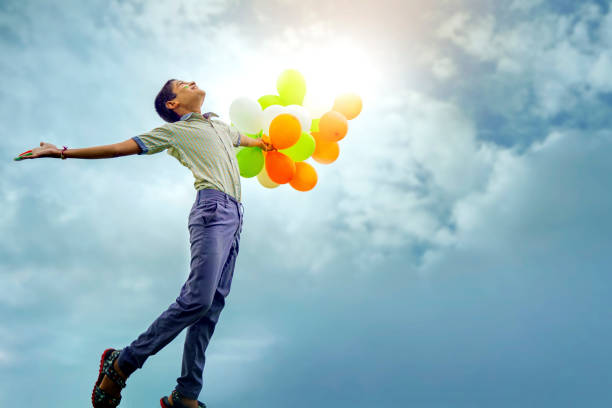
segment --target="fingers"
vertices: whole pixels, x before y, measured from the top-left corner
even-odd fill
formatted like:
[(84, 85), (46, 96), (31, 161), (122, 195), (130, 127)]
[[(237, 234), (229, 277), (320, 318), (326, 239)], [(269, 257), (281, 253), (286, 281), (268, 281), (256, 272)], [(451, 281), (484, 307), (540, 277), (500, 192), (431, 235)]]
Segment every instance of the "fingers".
[(262, 141), (262, 144), (259, 146), (263, 149), (261, 150), (267, 151), (265, 152), (277, 150), (272, 144)]
[(32, 150), (28, 150), (28, 151), (21, 153), (18, 157), (14, 158), (15, 161), (19, 161), (20, 160), (33, 158), (33, 154)]

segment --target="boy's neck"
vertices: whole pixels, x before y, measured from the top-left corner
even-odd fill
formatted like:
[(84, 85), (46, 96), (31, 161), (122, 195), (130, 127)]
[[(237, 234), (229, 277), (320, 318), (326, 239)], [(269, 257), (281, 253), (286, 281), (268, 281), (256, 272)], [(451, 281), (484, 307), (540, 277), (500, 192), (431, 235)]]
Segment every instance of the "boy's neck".
[(186, 114), (194, 112), (197, 113), (202, 114), (201, 112), (201, 108), (195, 108), (191, 109), (187, 108), (182, 108), (184, 109), (178, 109), (174, 111), (181, 117), (185, 115)]

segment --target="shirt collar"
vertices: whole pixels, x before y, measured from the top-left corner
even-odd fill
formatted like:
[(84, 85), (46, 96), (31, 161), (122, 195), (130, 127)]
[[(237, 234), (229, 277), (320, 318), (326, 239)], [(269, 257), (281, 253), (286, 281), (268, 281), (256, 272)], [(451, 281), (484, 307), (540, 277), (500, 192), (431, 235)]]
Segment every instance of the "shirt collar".
[(196, 117), (200, 117), (200, 116), (208, 120), (212, 117), (219, 117), (216, 113), (212, 112), (207, 112), (203, 114), (202, 114), (195, 112), (189, 112), (181, 117), (180, 120), (187, 120), (192, 116)]

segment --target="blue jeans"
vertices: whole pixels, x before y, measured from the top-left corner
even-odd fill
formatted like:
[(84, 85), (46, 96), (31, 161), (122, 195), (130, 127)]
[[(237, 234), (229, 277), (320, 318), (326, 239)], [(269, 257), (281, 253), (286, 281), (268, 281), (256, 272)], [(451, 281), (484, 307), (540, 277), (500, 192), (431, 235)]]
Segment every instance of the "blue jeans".
[(148, 357), (155, 354), (173, 340), (184, 328), (188, 327), (184, 346), (181, 375), (177, 380), (177, 391), (190, 399), (197, 399), (202, 388), (203, 369), (205, 362), (205, 351), (213, 333), (220, 314), (230, 290), (235, 264), (239, 249), (239, 243), (243, 220), (243, 206), (230, 195), (214, 189), (204, 189), (198, 191), (189, 216), (188, 227), (190, 233), (191, 253), (190, 273), (177, 298), (136, 340), (122, 350), (118, 358), (118, 363), (121, 370), (128, 375), (142, 367)]

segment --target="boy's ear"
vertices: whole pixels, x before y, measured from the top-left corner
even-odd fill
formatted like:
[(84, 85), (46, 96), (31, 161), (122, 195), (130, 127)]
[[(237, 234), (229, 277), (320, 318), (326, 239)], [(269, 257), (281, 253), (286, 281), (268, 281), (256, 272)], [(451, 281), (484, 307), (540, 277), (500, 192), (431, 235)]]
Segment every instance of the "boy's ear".
[(171, 110), (175, 109), (179, 105), (178, 101), (174, 100), (171, 100), (166, 102), (166, 107)]

